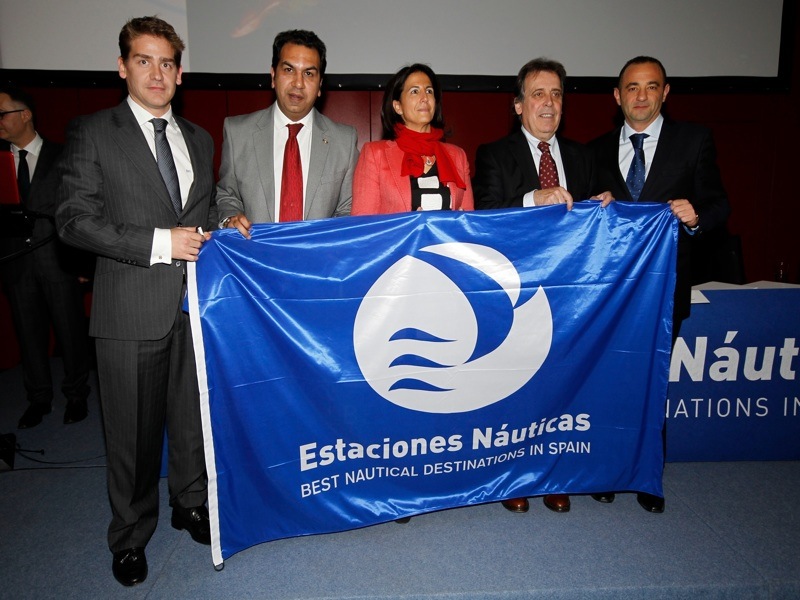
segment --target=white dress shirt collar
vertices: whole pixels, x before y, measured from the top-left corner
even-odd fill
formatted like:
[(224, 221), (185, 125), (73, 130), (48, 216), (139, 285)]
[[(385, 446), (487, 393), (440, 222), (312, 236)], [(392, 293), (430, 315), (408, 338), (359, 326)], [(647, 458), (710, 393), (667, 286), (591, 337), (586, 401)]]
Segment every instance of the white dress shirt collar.
[(127, 102), (140, 126), (143, 126), (146, 122), (150, 128), (152, 126), (149, 122), (154, 118), (162, 118), (167, 120), (168, 124), (179, 129), (170, 106), (165, 114), (160, 117), (156, 117), (128, 96)]
[(277, 129), (285, 128), (288, 124), (297, 123), (301, 123), (304, 125), (303, 129), (309, 129), (313, 119), (314, 115), (316, 109), (312, 108), (307, 115), (298, 121), (292, 121), (284, 114), (276, 104), (273, 112), (274, 118), (274, 127)]
[(555, 157), (558, 152), (560, 158), (560, 153), (558, 143), (557, 136), (553, 136), (548, 140), (541, 140), (529, 132), (525, 127), (520, 127), (532, 150), (540, 156), (541, 152), (538, 148), (538, 144), (542, 141), (546, 141), (550, 146), (551, 154)]
[(643, 133), (648, 135), (647, 141), (658, 141), (664, 120), (663, 114), (659, 114), (653, 122), (644, 130), (640, 132), (636, 131), (625, 122), (622, 128), (621, 135), (621, 141), (628, 142), (631, 135), (638, 133)]
[(16, 169), (19, 169), (19, 150), (23, 150), (27, 151), (26, 161), (28, 165), (29, 173), (32, 179), (36, 168), (43, 144), (43, 140), (39, 134), (35, 133), (35, 138), (24, 147), (20, 147), (12, 143), (10, 147), (13, 154)]
[(43, 140), (37, 131), (33, 140), (23, 147), (20, 147), (12, 143), (10, 145), (12, 151), (17, 155), (20, 149), (28, 151), (29, 161), (31, 156), (31, 155), (38, 157), (41, 153), (41, 149), (43, 144)]

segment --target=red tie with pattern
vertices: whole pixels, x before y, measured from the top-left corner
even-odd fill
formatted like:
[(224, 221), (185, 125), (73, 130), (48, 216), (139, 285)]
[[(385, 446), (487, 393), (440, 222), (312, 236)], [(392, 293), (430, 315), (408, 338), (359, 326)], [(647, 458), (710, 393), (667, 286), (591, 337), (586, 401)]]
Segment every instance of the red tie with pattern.
[(538, 148), (542, 153), (539, 166), (539, 176), (541, 189), (555, 188), (559, 186), (559, 179), (556, 164), (550, 152), (550, 147), (549, 143), (543, 141), (538, 143)]
[(302, 123), (287, 124), (289, 134), (284, 151), (279, 222), (298, 221), (303, 220), (303, 178), (301, 158), (297, 136), (303, 125)]

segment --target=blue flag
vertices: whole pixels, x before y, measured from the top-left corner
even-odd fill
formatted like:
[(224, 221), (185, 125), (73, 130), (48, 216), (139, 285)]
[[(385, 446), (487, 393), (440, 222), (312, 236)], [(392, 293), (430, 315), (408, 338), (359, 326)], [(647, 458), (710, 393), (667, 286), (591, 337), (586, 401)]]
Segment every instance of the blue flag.
[(668, 377), (678, 224), (665, 205), (583, 202), (566, 212), (564, 206), (477, 212), (422, 212), (253, 226), (250, 241), (234, 230), (215, 232), (190, 275), (189, 299), (203, 411), (215, 564), (253, 544), (286, 537), (345, 530), (429, 511), (523, 496), (632, 490), (660, 495), (663, 454), (661, 433)]

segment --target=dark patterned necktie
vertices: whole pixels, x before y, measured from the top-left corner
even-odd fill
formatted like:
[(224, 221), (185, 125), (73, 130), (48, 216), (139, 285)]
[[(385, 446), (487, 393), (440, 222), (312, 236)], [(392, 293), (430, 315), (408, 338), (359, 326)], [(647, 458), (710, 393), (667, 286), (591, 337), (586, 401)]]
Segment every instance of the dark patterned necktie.
[(171, 200), (176, 216), (180, 216), (182, 209), (182, 204), (178, 177), (176, 168), (170, 146), (168, 142), (166, 132), (167, 120), (158, 118), (149, 120), (154, 126), (155, 136), (156, 158), (158, 167), (165, 184)]
[(21, 204), (26, 204), (30, 191), (30, 172), (26, 156), (27, 156), (28, 151), (21, 149), (18, 151), (19, 163), (17, 169), (17, 181)]
[(633, 201), (638, 202), (642, 190), (644, 185), (646, 169), (645, 164), (645, 157), (643, 147), (644, 140), (649, 134), (638, 133), (629, 136), (634, 148), (634, 156), (626, 178), (626, 183)]
[(550, 147), (549, 143), (543, 141), (538, 143), (538, 147), (542, 154), (540, 159), (539, 172), (540, 185), (542, 189), (554, 188), (559, 186), (559, 180), (557, 168), (554, 160), (550, 152)]
[(298, 221), (303, 220), (303, 178), (301, 158), (297, 136), (303, 125), (302, 123), (287, 124), (290, 133), (285, 146), (282, 176), (279, 222)]

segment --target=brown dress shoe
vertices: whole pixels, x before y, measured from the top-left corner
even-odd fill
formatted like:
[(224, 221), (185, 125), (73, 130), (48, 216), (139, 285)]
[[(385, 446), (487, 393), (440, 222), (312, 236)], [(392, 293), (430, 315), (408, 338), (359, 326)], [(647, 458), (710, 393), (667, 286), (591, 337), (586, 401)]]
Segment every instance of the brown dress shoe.
[(529, 504), (528, 499), (523, 497), (524, 498), (516, 498), (502, 501), (503, 507), (512, 512), (519, 513), (526, 513), (529, 509)]
[(543, 501), (545, 506), (552, 511), (561, 513), (570, 511), (570, 500), (569, 495), (563, 494), (552, 494), (544, 496)]

